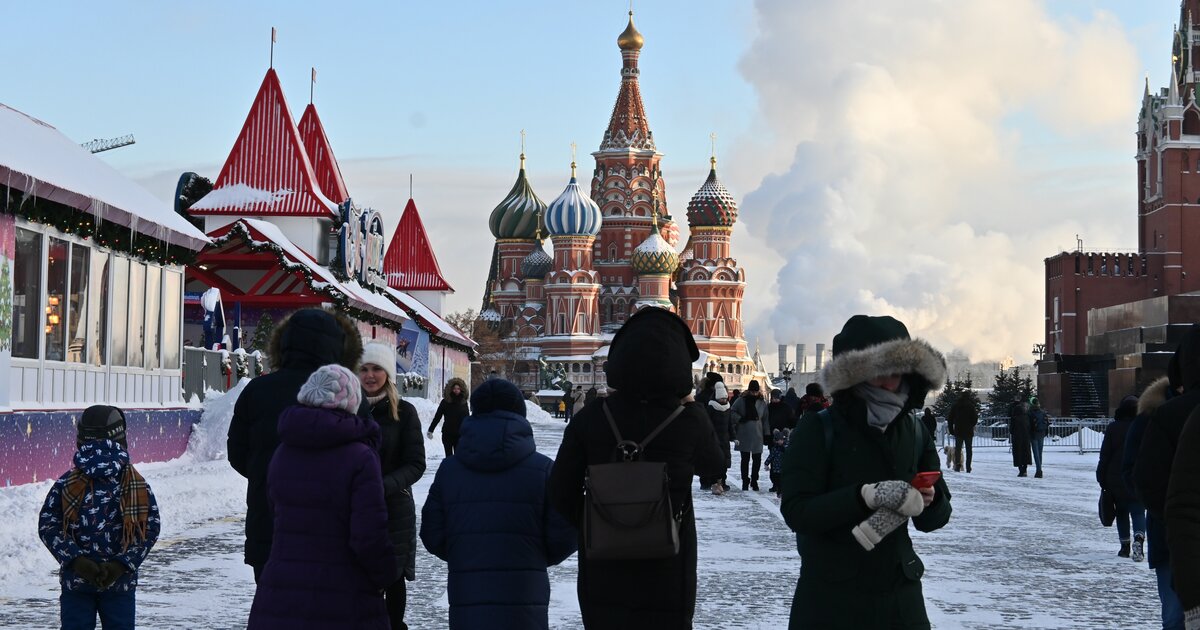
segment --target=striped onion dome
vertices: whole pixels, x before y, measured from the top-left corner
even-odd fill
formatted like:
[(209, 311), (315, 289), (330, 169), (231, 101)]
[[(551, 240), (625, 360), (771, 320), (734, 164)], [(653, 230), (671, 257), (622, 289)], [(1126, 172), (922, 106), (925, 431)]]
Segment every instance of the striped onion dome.
[(547, 206), (534, 192), (527, 179), (524, 164), (524, 155), (522, 152), (518, 177), (511, 190), (492, 212), (489, 219), (489, 228), (496, 239), (534, 239), (538, 226), (538, 218), (543, 215)]
[(521, 264), (521, 270), (522, 276), (526, 279), (544, 279), (546, 275), (550, 272), (553, 260), (544, 250), (540, 241), (539, 241), (532, 251), (524, 258)]
[(572, 162), (572, 176), (566, 188), (549, 206), (545, 215), (545, 223), (548, 233), (552, 236), (595, 236), (600, 230), (602, 217), (599, 207), (579, 186), (575, 174), (575, 164)]
[(716, 168), (716, 159), (712, 157), (710, 174), (704, 183), (691, 199), (687, 208), (688, 221), (690, 226), (709, 226), (730, 227), (736, 222), (738, 211), (735, 200), (717, 177)]
[(648, 238), (635, 249), (631, 257), (631, 265), (637, 274), (672, 274), (679, 264), (679, 258), (673, 247), (662, 237), (658, 229), (654, 229)]

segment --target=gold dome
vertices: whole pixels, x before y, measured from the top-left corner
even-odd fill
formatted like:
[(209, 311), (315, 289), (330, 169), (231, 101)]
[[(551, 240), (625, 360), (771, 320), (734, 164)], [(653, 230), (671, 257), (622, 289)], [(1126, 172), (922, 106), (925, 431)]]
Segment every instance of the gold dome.
[(620, 49), (625, 50), (639, 50), (643, 47), (644, 39), (642, 35), (638, 32), (633, 23), (633, 14), (631, 10), (629, 13), (629, 22), (627, 27), (619, 36), (617, 42)]

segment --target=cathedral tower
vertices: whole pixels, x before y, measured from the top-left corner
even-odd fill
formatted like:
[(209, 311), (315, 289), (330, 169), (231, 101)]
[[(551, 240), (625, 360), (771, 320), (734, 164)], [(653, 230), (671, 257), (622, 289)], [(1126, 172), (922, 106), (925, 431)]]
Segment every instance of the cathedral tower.
[(544, 291), (547, 307), (546, 328), (543, 352), (549, 355), (589, 355), (601, 346), (597, 308), (600, 289), (597, 272), (593, 269), (593, 244), (601, 225), (601, 212), (596, 203), (579, 187), (576, 176), (576, 163), (571, 162), (571, 178), (566, 188), (546, 209), (545, 223), (554, 247), (552, 269), (546, 276)]

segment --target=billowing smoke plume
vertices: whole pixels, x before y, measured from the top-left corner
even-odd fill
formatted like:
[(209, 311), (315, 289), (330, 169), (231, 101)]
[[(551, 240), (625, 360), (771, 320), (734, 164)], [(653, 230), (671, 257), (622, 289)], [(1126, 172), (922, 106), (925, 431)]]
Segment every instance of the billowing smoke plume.
[(759, 131), (734, 151), (735, 177), (754, 188), (753, 172), (771, 172), (744, 198), (740, 209), (750, 232), (785, 259), (775, 280), (779, 305), (750, 325), (779, 343), (828, 341), (851, 313), (892, 314), (945, 350), (961, 347), (976, 361), (1010, 356), (1027, 362), (1031, 344), (1043, 340), (1044, 297), (1043, 259), (1075, 244), (1074, 234), (1085, 233), (1088, 247), (1134, 247), (1134, 195), (1133, 134), (1140, 93), (1136, 54), (1116, 19), (1099, 12), (1086, 21), (1055, 20), (1037, 0), (984, 0), (974, 1), (758, 0), (758, 36), (742, 60), (740, 69), (759, 94)]

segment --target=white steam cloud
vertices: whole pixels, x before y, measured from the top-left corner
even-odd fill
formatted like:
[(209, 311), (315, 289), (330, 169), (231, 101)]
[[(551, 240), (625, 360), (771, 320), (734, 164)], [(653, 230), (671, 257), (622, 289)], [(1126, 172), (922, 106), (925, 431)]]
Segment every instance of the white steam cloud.
[[(864, 0), (760, 0), (757, 4), (759, 33), (742, 60), (741, 71), (759, 95), (759, 119), (755, 137), (734, 149), (734, 179), (749, 191), (740, 207), (748, 230), (784, 259), (775, 279), (778, 303), (750, 324), (767, 340), (784, 343), (829, 341), (852, 313), (891, 314), (944, 350), (960, 348), (977, 361), (1011, 356), (1026, 363), (1032, 344), (1043, 340), (1043, 259), (1074, 243), (1074, 234), (1084, 232), (1094, 246), (1134, 247), (1135, 191), (1132, 136), (1140, 96), (1136, 53), (1117, 20), (1100, 12), (1083, 21), (1054, 19), (1037, 0), (871, 2)], [(754, 181), (774, 166), (783, 170)]]

